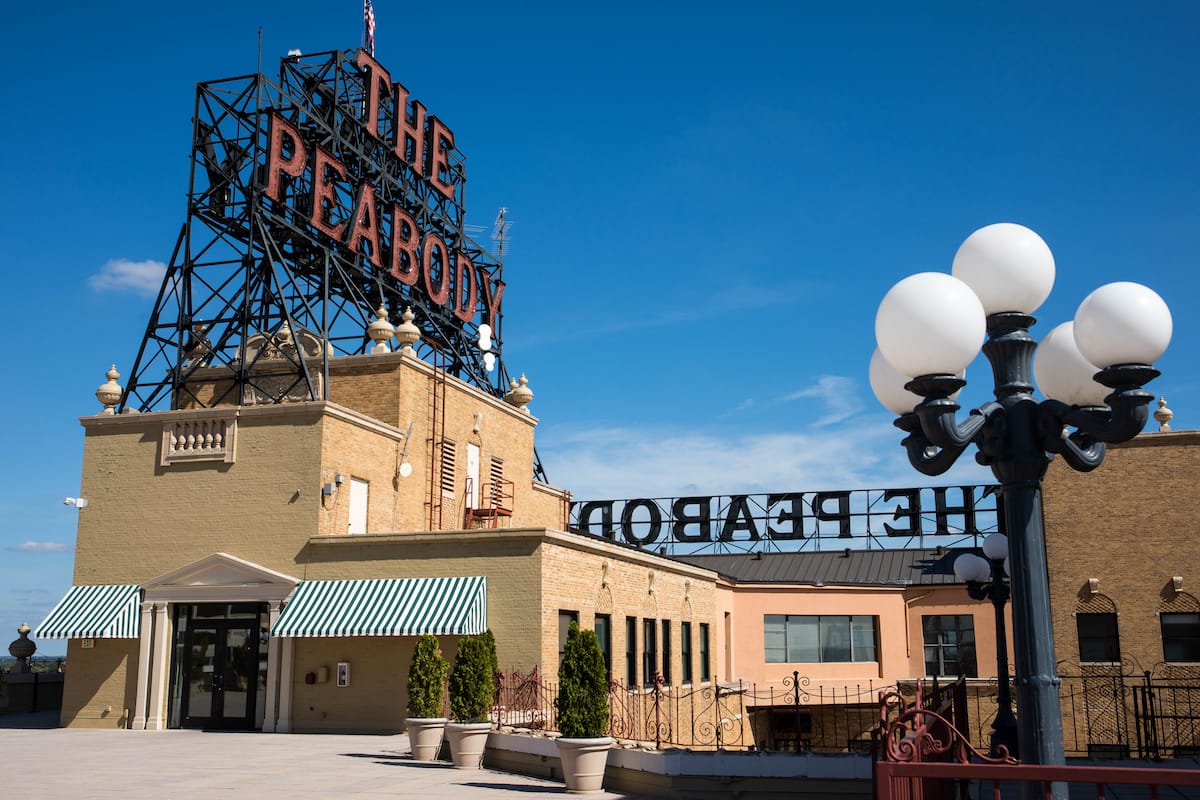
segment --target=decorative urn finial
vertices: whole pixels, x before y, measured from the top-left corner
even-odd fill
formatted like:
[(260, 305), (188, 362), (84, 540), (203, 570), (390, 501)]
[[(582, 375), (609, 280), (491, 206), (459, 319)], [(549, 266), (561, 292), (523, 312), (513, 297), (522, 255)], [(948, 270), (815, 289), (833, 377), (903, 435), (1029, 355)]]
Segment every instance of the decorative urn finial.
[(510, 390), (504, 397), (505, 401), (521, 410), (525, 413), (530, 413), (526, 407), (534, 397), (534, 393), (528, 387), (528, 381), (523, 372), (518, 380), (512, 380), (510, 383)]
[(1154, 419), (1159, 423), (1158, 432), (1170, 432), (1171, 429), (1169, 424), (1175, 414), (1166, 406), (1166, 402), (1164, 397), (1160, 397), (1157, 403), (1157, 409), (1153, 414)]
[(96, 398), (104, 407), (101, 413), (106, 414), (115, 414), (115, 407), (120, 401), (123, 394), (123, 389), (116, 381), (121, 377), (114, 363), (106, 373), (107, 382), (98, 387), (95, 393)]
[(416, 325), (413, 323), (414, 315), (410, 307), (406, 307), (401, 316), (401, 324), (395, 328), (395, 336), (401, 347), (401, 352), (406, 353), (413, 353), (413, 345), (420, 339), (420, 332)]
[(19, 638), (11, 643), (8, 648), (9, 654), (17, 660), (14, 669), (14, 673), (27, 673), (31, 671), (27, 660), (37, 651), (37, 645), (27, 638), (31, 628), (26, 623), (22, 623), (18, 630)]
[(370, 353), (378, 354), (391, 352), (386, 342), (391, 339), (395, 333), (395, 327), (387, 320), (388, 312), (382, 301), (375, 312), (377, 318), (367, 326), (367, 335), (376, 343)]

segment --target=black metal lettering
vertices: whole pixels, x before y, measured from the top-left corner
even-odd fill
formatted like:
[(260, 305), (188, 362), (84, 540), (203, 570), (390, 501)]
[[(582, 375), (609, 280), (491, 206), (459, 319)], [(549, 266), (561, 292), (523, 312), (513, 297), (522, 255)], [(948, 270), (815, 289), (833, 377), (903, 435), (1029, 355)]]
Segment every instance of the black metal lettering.
[(893, 513), (893, 520), (899, 520), (906, 517), (909, 521), (909, 526), (905, 528), (894, 527), (884, 522), (884, 527), (889, 536), (918, 536), (922, 533), (921, 526), (921, 502), (919, 489), (905, 489), (901, 490), (885, 490), (882, 498), (886, 501), (899, 498), (908, 499), (908, 507), (898, 506)]
[[(681, 543), (699, 543), (711, 541), (711, 509), (712, 497), (686, 497), (676, 499), (672, 505), (672, 535), (675, 541)], [(698, 531), (694, 533), (688, 533), (685, 529), (690, 525), (698, 525)], [(696, 512), (689, 515), (688, 506), (695, 506)]]
[(758, 541), (760, 536), (748, 505), (748, 495), (730, 496), (730, 503), (719, 537), (720, 541), (734, 541), (734, 531), (745, 530), (750, 534), (749, 538), (753, 541)]
[[(626, 502), (622, 511), (621, 518), (622, 535), (627, 542), (638, 547), (643, 547), (654, 544), (660, 537), (662, 525), (662, 515), (656, 503), (648, 499), (634, 499)], [(638, 508), (646, 508), (651, 518), (645, 523), (633, 521), (633, 513)], [(634, 524), (645, 524), (649, 526), (648, 534), (644, 537), (638, 537), (634, 531)]]
[[(947, 534), (951, 533), (948, 522), (950, 515), (961, 515), (963, 519), (962, 532), (966, 534), (978, 534), (976, 522), (974, 488), (970, 486), (938, 487), (933, 489), (935, 499), (936, 515), (936, 534)], [(949, 506), (946, 495), (950, 488), (958, 488), (962, 495), (962, 506)]]
[(591, 533), (591, 514), (597, 510), (602, 510), (601, 530), (600, 535), (611, 540), (615, 539), (615, 531), (613, 527), (613, 511), (614, 501), (589, 501), (579, 505), (576, 526), (578, 530)]
[[(837, 538), (847, 538), (852, 537), (850, 509), (850, 492), (845, 490), (840, 492), (823, 492), (815, 494), (811, 504), (811, 508), (816, 519), (822, 521), (839, 521), (839, 533)], [(837, 513), (832, 513), (825, 510), (824, 505), (831, 500), (836, 500), (838, 505)]]
[[(767, 499), (768, 521), (766, 531), (768, 538), (780, 540), (792, 540), (804, 538), (803, 525), (803, 503), (804, 495), (800, 493), (789, 493), (785, 494), (769, 494)], [(776, 521), (780, 523), (790, 523), (790, 530), (776, 530), (770, 526), (770, 521)], [(787, 507), (780, 510), (779, 514), (772, 519), (770, 514), (771, 510), (777, 503), (788, 503)]]

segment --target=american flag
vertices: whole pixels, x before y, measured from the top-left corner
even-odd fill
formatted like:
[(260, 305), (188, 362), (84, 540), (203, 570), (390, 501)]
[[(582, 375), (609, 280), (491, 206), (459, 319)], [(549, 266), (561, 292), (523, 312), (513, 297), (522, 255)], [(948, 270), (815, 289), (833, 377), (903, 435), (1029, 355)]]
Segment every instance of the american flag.
[(374, 57), (375, 45), (375, 34), (376, 24), (374, 12), (371, 0), (364, 0), (363, 10), (364, 28), (364, 45), (370, 55)]

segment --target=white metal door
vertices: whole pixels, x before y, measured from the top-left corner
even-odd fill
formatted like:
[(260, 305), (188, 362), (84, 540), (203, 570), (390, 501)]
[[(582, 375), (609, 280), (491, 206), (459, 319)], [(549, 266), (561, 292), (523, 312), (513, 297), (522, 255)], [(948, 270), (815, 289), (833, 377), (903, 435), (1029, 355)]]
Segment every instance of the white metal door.
[(480, 489), (479, 485), (480, 471), (480, 449), (478, 445), (468, 443), (467, 460), (467, 470), (469, 490), (467, 500), (467, 507), (471, 509), (479, 509), (479, 497)]
[(369, 482), (351, 477), (350, 484), (350, 500), (348, 534), (361, 534), (366, 533), (369, 489)]

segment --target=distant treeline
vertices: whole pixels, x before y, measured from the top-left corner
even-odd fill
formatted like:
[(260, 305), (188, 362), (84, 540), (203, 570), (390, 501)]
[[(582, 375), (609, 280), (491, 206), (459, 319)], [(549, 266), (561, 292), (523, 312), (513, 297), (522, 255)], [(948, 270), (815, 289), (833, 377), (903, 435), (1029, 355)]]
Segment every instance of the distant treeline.
[[(35, 655), (30, 660), (31, 671), (36, 672), (57, 672), (60, 664), (65, 668), (65, 658), (60, 657), (42, 656)], [(16, 659), (10, 656), (0, 657), (0, 671), (6, 672), (11, 672), (15, 667), (16, 663)]]

